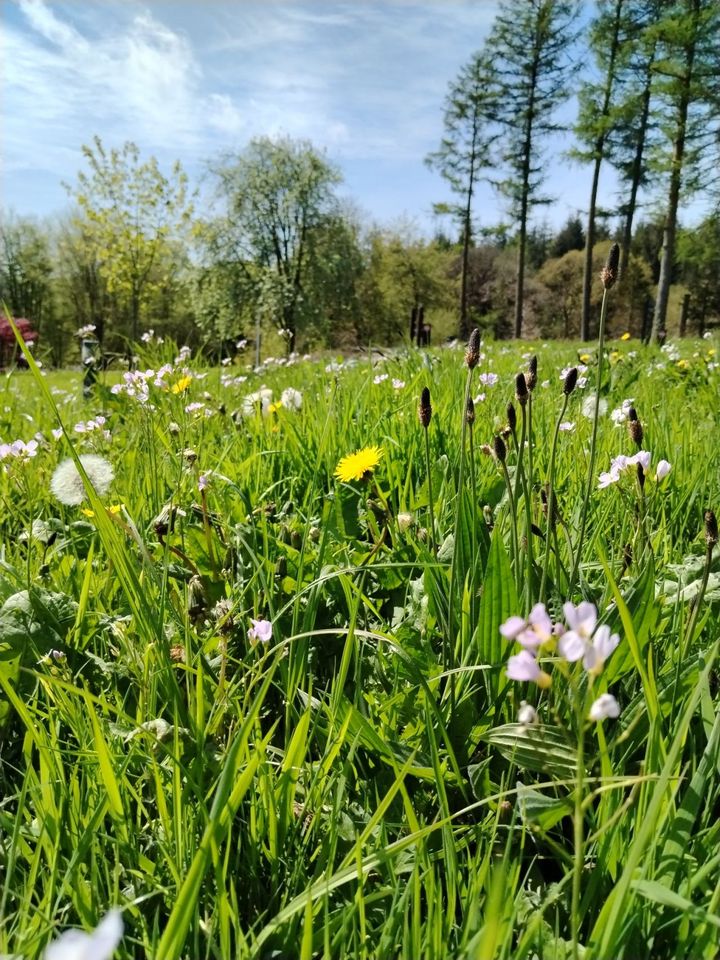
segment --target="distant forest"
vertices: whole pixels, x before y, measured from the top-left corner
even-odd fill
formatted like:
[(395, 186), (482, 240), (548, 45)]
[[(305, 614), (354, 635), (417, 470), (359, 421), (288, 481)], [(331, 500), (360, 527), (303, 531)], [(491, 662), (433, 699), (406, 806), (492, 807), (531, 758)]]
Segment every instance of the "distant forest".
[[(443, 137), (425, 162), (451, 187), (454, 203), (437, 204), (447, 228), (428, 239), (406, 224), (387, 226), (365, 223), (351, 204), (338, 198), (341, 173), (333, 161), (307, 140), (256, 138), (239, 151), (210, 161), (213, 203), (202, 205), (179, 162), (167, 172), (132, 143), (108, 149), (97, 136), (83, 148), (84, 164), (68, 191), (69, 213), (45, 222), (6, 212), (0, 227), (0, 297), (15, 316), (28, 318), (39, 335), (37, 351), (57, 366), (78, 361), (78, 328), (91, 327), (107, 352), (127, 352), (128, 344), (153, 335), (212, 349), (260, 330), (280, 337), (290, 351), (402, 342), (420, 311), (432, 341), (466, 334), (474, 325), (493, 337), (591, 338), (596, 332), (600, 296), (599, 269), (613, 240), (622, 244), (621, 279), (609, 319), (610, 331), (659, 341), (669, 334), (700, 333), (720, 320), (720, 2), (710, 0), (598, 0), (589, 21), (572, 0), (504, 0), (485, 44), (457, 72), (442, 103)], [(588, 180), (587, 208), (555, 232), (546, 226), (548, 143), (573, 96), (579, 106), (572, 127), (571, 157)], [(479, 182), (489, 182), (504, 202), (505, 221), (479, 230), (475, 199)], [(613, 166), (621, 183), (618, 197), (598, 196), (602, 166)], [(699, 197), (707, 215), (698, 223), (682, 223), (684, 204)]]

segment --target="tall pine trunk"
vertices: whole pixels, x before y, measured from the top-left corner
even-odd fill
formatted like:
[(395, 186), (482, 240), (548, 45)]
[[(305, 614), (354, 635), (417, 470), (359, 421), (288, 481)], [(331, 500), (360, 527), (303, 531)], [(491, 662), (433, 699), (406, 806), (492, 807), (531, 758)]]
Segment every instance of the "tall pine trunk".
[(530, 175), (533, 127), (535, 111), (535, 96), (537, 84), (538, 56), (537, 53), (531, 67), (530, 86), (523, 149), (522, 184), (521, 188), (520, 227), (516, 282), (515, 312), (514, 321), (514, 335), (516, 339), (522, 337), (524, 289), (524, 279), (526, 252), (527, 230), (528, 204), (530, 189)]
[[(600, 172), (603, 159), (606, 139), (606, 131), (602, 131), (597, 138), (594, 145), (595, 158), (589, 206), (584, 255), (584, 263), (580, 335), (582, 340), (590, 340), (590, 309), (592, 278), (592, 256), (595, 239), (595, 224)], [(619, 38), (623, 0), (616, 0), (613, 30), (607, 69), (601, 116), (606, 118), (609, 113), (615, 77), (615, 65), (620, 44)]]
[(677, 226), (677, 217), (682, 181), (682, 171), (685, 152), (688, 112), (690, 100), (696, 42), (696, 34), (699, 15), (700, 0), (693, 0), (692, 11), (695, 28), (687, 48), (687, 61), (686, 70), (682, 78), (677, 108), (666, 219), (663, 234), (663, 242), (657, 293), (650, 340), (655, 343), (665, 337), (668, 303), (674, 261)]
[(626, 274), (632, 240), (632, 235), (634, 216), (637, 204), (637, 197), (643, 170), (643, 162), (649, 117), (649, 112), (651, 97), (652, 67), (654, 60), (654, 47), (649, 61), (642, 96), (642, 106), (637, 131), (636, 148), (631, 169), (630, 190), (630, 195), (624, 211), (623, 235), (619, 271), (620, 277)]

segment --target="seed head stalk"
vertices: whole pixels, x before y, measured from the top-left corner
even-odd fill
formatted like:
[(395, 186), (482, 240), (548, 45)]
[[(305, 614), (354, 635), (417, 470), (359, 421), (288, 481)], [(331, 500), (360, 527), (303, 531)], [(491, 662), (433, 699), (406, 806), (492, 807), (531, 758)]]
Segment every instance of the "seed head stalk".
[(573, 960), (580, 960), (580, 946), (579, 941), (581, 916), (580, 911), (581, 890), (584, 865), (584, 808), (583, 801), (584, 779), (584, 707), (582, 695), (576, 691), (578, 740), (577, 747), (577, 760), (575, 784), (575, 800), (573, 818), (574, 855), (571, 910), (571, 931)]
[[(554, 517), (555, 511), (555, 470), (556, 454), (560, 425), (564, 419), (570, 394), (564, 393), (563, 405), (555, 426), (552, 444), (549, 471), (547, 506), (547, 513), (546, 538), (540, 594), (541, 603), (546, 603), (547, 578), (548, 576), (551, 534), (555, 529)], [(555, 549), (557, 553), (557, 537), (555, 532)]]
[(709, 509), (704, 513), (706, 551), (703, 572), (700, 589), (694, 599), (688, 623), (684, 633), (677, 659), (672, 704), (673, 712), (680, 678), (680, 672), (682, 665), (686, 660), (687, 653), (693, 638), (699, 614), (707, 587), (711, 570), (713, 549), (720, 539), (717, 520), (713, 511)]
[[(473, 372), (479, 361), (480, 343), (480, 333), (476, 327), (470, 335), (465, 360), (467, 372), (462, 412), (460, 455), (458, 479), (458, 492), (455, 515), (453, 553), (450, 575), (448, 621), (448, 635), (445, 656), (444, 671), (452, 670), (454, 666), (454, 641), (453, 643), (456, 576), (456, 569), (459, 559), (459, 531), (464, 492), (466, 435), (468, 426), (467, 412), (471, 394)], [(450, 675), (451, 703), (451, 714), (455, 709), (455, 675), (453, 671)]]
[(597, 377), (588, 475), (581, 512), (579, 533), (573, 566), (568, 586), (571, 590), (578, 575), (582, 555), (589, 502), (594, 479), (597, 439), (604, 360), (604, 346), (608, 299), (608, 292), (617, 279), (620, 248), (616, 242), (612, 246), (605, 266), (601, 272), (601, 279), (603, 283), (603, 295), (600, 316), (598, 342), (598, 356)]

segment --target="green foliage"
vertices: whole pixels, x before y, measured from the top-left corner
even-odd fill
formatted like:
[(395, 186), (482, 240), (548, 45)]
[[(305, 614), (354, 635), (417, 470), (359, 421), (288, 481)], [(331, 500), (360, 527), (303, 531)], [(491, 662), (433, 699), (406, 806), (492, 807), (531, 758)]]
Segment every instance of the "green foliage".
[(90, 170), (78, 173), (77, 184), (66, 188), (79, 209), (72, 221), (70, 242), (75, 252), (81, 290), (87, 290), (99, 339), (104, 340), (106, 314), (103, 300), (109, 298), (115, 305), (112, 331), (119, 346), (118, 335), (129, 336), (134, 342), (139, 339), (142, 322), (148, 320), (149, 305), (165, 293), (176, 278), (181, 251), (177, 244), (189, 226), (192, 211), (186, 176), (179, 163), (174, 164), (170, 179), (162, 173), (154, 156), (141, 162), (139, 147), (129, 141), (120, 149), (106, 151), (99, 137), (95, 137), (92, 145), (83, 145), (83, 154)]

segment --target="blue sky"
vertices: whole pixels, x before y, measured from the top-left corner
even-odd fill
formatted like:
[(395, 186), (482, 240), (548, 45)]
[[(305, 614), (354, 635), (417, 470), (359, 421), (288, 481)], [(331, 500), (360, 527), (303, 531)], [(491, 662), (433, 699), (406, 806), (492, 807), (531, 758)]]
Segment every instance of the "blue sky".
[[(445, 185), (422, 161), (441, 137), (443, 100), (449, 83), (487, 35), (498, 5), (492, 0), (438, 0), (434, 2), (299, 0), (224, 0), (150, 0), (144, 4), (130, 0), (6, 0), (2, 4), (2, 94), (0, 98), (2, 169), (0, 205), (19, 214), (47, 215), (62, 210), (69, 203), (61, 181), (73, 181), (82, 161), (79, 147), (97, 133), (109, 148), (131, 138), (144, 154), (155, 154), (166, 168), (179, 158), (195, 183), (201, 182), (207, 160), (224, 151), (241, 149), (253, 135), (283, 135), (309, 139), (341, 167), (345, 180), (343, 191), (368, 219), (386, 225), (405, 217), (427, 233), (433, 230), (432, 203), (450, 198)], [(554, 158), (546, 186), (558, 202), (538, 215), (556, 226), (584, 207), (589, 189), (589, 169)], [(481, 188), (476, 207), (477, 222), (484, 227), (502, 219), (503, 210), (490, 188)], [(600, 196), (607, 203), (613, 201), (614, 177), (606, 170)]]

